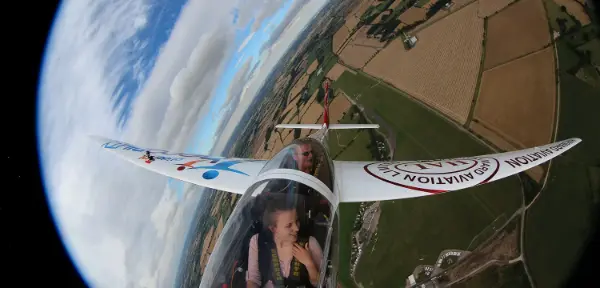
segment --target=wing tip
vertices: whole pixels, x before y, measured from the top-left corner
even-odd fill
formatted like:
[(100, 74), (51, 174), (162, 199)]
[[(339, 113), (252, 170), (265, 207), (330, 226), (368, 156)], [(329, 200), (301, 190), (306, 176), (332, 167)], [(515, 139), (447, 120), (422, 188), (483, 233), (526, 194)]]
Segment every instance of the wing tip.
[(567, 145), (567, 149), (565, 149), (565, 151), (570, 149), (577, 145), (578, 144), (583, 141), (581, 138), (575, 137), (571, 137), (573, 138), (568, 138), (564, 140), (555, 142), (555, 143), (559, 143), (572, 142)]
[(93, 134), (87, 134), (87, 137), (93, 141), (94, 142), (101, 144), (105, 143), (111, 140), (105, 137)]

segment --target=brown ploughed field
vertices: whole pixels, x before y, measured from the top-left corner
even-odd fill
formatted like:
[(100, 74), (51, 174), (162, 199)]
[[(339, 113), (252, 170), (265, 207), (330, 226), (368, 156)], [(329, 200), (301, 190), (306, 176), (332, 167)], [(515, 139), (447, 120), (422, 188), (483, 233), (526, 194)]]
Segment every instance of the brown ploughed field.
[(541, 0), (521, 0), (489, 18), (487, 22), (487, 34), (484, 67), (485, 70), (527, 54), (538, 50), (550, 43), (550, 35), (545, 11)]
[(500, 11), (511, 3), (515, 1), (516, 0), (479, 0), (479, 13), (478, 15), (483, 18), (483, 17), (487, 17), (492, 15), (498, 11)]
[[(556, 95), (556, 89), (553, 50), (552, 46), (542, 50), (527, 56), (484, 72), (482, 76), (480, 92), (475, 108), (473, 122), (479, 122), (471, 127), (474, 131), (483, 136), (501, 149), (512, 150), (528, 148), (550, 143), (553, 132)], [(490, 134), (496, 134), (493, 138)], [(504, 140), (498, 140), (500, 136)]]
[(399, 18), (400, 21), (405, 24), (408, 25), (412, 24), (420, 20), (425, 20), (425, 17), (427, 10), (422, 8), (415, 7), (413, 6), (400, 15)]
[(338, 31), (334, 34), (332, 42), (332, 46), (333, 52), (337, 54), (339, 49), (341, 48), (346, 39), (350, 36), (350, 32), (347, 28), (346, 26), (341, 26)]

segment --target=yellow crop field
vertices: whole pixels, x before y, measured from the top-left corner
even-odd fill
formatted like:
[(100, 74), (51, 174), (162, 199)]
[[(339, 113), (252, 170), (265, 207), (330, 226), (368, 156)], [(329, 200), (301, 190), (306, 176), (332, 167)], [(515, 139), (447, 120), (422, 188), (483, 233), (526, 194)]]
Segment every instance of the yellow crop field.
[(476, 85), (479, 71), (482, 48), (483, 28), (483, 20), (477, 16), (478, 7), (477, 3), (473, 3), (424, 29), (417, 35), (418, 41), (415, 47), (407, 51), (400, 39), (395, 40), (369, 62), (364, 71), (389, 83), (406, 92), (458, 122), (465, 123), (468, 116)]

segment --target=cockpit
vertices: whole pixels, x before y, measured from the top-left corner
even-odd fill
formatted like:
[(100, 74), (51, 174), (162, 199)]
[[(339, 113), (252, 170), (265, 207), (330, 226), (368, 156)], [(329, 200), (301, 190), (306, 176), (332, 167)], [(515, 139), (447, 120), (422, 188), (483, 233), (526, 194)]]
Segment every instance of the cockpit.
[(298, 139), (283, 149), (266, 163), (253, 184), (240, 199), (225, 226), (216, 248), (213, 252), (202, 277), (202, 287), (333, 287), (325, 284), (332, 279), (329, 262), (332, 257), (332, 236), (337, 220), (335, 216), (337, 200), (333, 192), (333, 177), (332, 164), (325, 148), (316, 140), (310, 138)]

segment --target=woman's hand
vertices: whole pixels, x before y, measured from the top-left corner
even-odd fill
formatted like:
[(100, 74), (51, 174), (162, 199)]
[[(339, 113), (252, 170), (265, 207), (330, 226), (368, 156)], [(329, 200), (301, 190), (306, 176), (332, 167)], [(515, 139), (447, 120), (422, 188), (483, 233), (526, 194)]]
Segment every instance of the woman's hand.
[(313, 267), (314, 267), (314, 263), (311, 255), (309, 249), (308, 243), (306, 243), (304, 247), (296, 243), (294, 243), (292, 249), (293, 256), (301, 263), (308, 268)]

